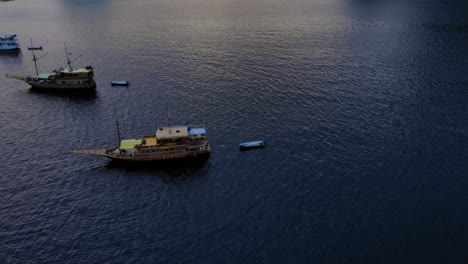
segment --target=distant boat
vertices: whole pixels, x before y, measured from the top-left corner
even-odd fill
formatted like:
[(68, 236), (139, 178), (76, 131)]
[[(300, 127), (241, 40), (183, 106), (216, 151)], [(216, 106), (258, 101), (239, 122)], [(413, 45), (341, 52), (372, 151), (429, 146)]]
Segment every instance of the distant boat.
[[(68, 51), (65, 44), (65, 49), (68, 67), (66, 68), (61, 67), (48, 73), (39, 73), (37, 66), (37, 61), (45, 55), (38, 58), (34, 55), (34, 49), (32, 49), (33, 59), (36, 71), (36, 76), (27, 76), (7, 75), (7, 77), (24, 81), (30, 85), (35, 89), (46, 91), (65, 91), (69, 92), (80, 91), (93, 91), (96, 87), (96, 83), (94, 79), (94, 69), (90, 65), (83, 68), (73, 68), (71, 64), (73, 61), (70, 60)], [(33, 46), (31, 39), (31, 46)]]
[(41, 50), (44, 48), (42, 46), (32, 45), (30, 46), (28, 46), (28, 50)]
[(258, 148), (263, 148), (267, 146), (266, 142), (262, 140), (257, 140), (259, 141), (253, 141), (240, 143), (239, 146), (241, 150), (244, 150)]
[(16, 34), (7, 34), (5, 35), (0, 35), (0, 50), (16, 50), (20, 49), (20, 46)]
[(127, 86), (129, 85), (129, 81), (112, 81), (111, 84), (113, 86)]

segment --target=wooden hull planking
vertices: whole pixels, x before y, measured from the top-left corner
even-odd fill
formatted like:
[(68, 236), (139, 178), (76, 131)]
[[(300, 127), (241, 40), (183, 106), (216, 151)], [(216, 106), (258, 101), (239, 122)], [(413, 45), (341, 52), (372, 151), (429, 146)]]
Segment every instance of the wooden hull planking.
[(26, 80), (25, 82), (29, 84), (34, 89), (40, 90), (55, 91), (86, 91), (93, 90), (96, 88), (96, 84), (94, 81), (90, 84), (62, 84), (43, 82), (45, 83), (40, 83)]
[(114, 153), (115, 149), (107, 149), (85, 150), (75, 150), (71, 152), (78, 154), (95, 155), (105, 157), (110, 159), (115, 162), (123, 162), (130, 163), (160, 161), (180, 159), (189, 158), (206, 157), (210, 155), (210, 148), (204, 150), (190, 151), (176, 151), (167, 153), (149, 154), (139, 154), (133, 155), (127, 154), (115, 155)]

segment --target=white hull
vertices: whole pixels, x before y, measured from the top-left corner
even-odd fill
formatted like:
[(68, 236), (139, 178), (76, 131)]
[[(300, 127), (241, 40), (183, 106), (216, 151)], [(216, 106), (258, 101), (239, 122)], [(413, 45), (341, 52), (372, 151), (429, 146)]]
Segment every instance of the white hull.
[(16, 50), (20, 48), (18, 44), (18, 46), (6, 46), (0, 45), (0, 50)]

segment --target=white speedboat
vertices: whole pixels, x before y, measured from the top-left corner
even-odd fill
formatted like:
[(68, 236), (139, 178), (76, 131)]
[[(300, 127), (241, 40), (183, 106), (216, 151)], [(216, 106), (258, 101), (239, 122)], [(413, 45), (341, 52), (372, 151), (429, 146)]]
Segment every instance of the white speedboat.
[(30, 45), (29, 47), (28, 45), (28, 50), (41, 50), (44, 48), (42, 46), (36, 45)]
[(113, 86), (127, 86), (129, 85), (129, 81), (122, 81), (114, 80), (116, 81), (112, 81), (111, 84)]
[(240, 149), (243, 150), (257, 148), (262, 148), (267, 146), (266, 142), (262, 140), (257, 140), (259, 141), (253, 141), (241, 143), (239, 145)]

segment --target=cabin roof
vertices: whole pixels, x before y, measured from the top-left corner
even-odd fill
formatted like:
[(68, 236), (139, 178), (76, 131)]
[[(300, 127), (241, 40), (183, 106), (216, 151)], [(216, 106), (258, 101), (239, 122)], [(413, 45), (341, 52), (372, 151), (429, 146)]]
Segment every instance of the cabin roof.
[(67, 68), (63, 69), (59, 72), (67, 74), (72, 73), (87, 73), (91, 72), (91, 69), (81, 68), (75, 68), (71, 69), (71, 70), (70, 72), (70, 68)]
[(0, 39), (3, 40), (11, 40), (13, 39), (18, 35), (14, 34), (7, 34), (3, 35), (0, 35)]
[(158, 139), (173, 138), (187, 137), (189, 136), (188, 132), (188, 128), (185, 126), (173, 126), (169, 127), (163, 127), (159, 128), (156, 132), (156, 136)]
[(188, 130), (189, 137), (190, 136), (203, 135), (203, 137), (206, 133), (205, 127), (189, 127)]
[(142, 143), (142, 140), (132, 139), (128, 139), (126, 140), (121, 140), (120, 145), (120, 149), (132, 149), (137, 145)]
[(41, 79), (46, 79), (50, 77), (51, 76), (55, 76), (55, 73), (42, 73), (37, 76), (37, 77)]

